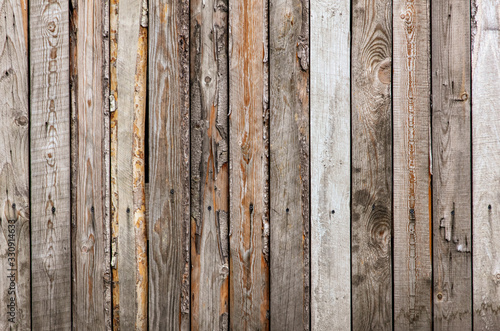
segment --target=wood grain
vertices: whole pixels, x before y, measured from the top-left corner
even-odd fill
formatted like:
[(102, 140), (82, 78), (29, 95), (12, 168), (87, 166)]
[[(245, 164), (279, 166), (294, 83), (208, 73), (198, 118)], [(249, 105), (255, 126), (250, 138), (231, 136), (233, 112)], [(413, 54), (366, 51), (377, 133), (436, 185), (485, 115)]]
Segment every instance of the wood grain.
[(433, 212), (433, 227), (434, 309), (434, 330), (472, 330), (471, 271), (471, 163), (470, 70), (470, 8), (468, 2), (451, 2), (435, 2), (432, 9), (432, 128)]
[(189, 136), (189, 2), (185, 0), (150, 0), (149, 5), (150, 30), (149, 51), (149, 128), (149, 255), (150, 259), (149, 324), (150, 329), (171, 330), (190, 330), (190, 259), (189, 255), (190, 237), (190, 200), (189, 161), (190, 157)]
[(68, 2), (59, 1), (35, 0), (30, 2), (29, 14), (30, 18), (30, 86), (31, 102), (30, 106), (31, 120), (31, 193), (32, 295), (32, 328), (38, 330), (49, 330), (67, 329), (71, 328), (71, 254), (70, 221), (71, 214), (70, 205), (70, 126), (69, 81), (69, 21)]
[(350, 253), (350, 164), (351, 160), (350, 149), (345, 147), (350, 145), (350, 29), (350, 1), (331, 2), (326, 0), (311, 1), (311, 51), (310, 84), (311, 102), (310, 120), (311, 204), (311, 330), (349, 330), (351, 326)]
[(357, 0), (353, 2), (352, 25), (352, 62), (351, 66), (352, 92), (352, 131), (351, 135), (352, 161), (351, 171), (352, 175), (352, 239), (351, 247), (352, 257), (352, 326), (354, 330), (392, 330), (391, 228), (392, 214), (392, 192), (391, 181), (392, 175), (391, 112), (391, 54), (392, 50), (391, 11), (392, 1)]
[(395, 0), (393, 9), (394, 47), (393, 53), (394, 69), (393, 73), (394, 173), (394, 294), (394, 329), (399, 330), (429, 330), (432, 326), (432, 230), (430, 154), (430, 39), (430, 14), (428, 1)]
[(80, 1), (73, 3), (71, 10), (71, 60), (72, 136), (72, 224), (73, 280), (72, 287), (73, 315), (72, 328), (76, 330), (81, 329), (111, 329), (110, 254), (109, 197), (109, 120), (108, 97), (109, 68), (107, 22), (109, 9), (103, 0), (95, 1)]
[(30, 239), (29, 143), (29, 98), (28, 39), (27, 28), (28, 22), (26, 1), (17, 1), (5, 0), (0, 2), (0, 119), (0, 188), (0, 226), (1, 230), (0, 241), (0, 295), (1, 299), (0, 322), (0, 330), (25, 330), (31, 328)]
[(147, 256), (147, 237), (145, 219), (145, 158), (144, 154), (145, 138), (146, 76), (147, 50), (147, 35), (144, 18), (147, 8), (144, 0), (122, 0), (111, 3), (110, 27), (111, 31), (111, 90), (112, 98), (110, 106), (112, 111), (111, 122), (111, 168), (112, 214), (112, 258), (111, 265), (113, 270), (113, 329), (128, 329), (147, 330), (147, 295), (148, 291)]
[(228, 216), (229, 208), (228, 120), (227, 115), (229, 111), (228, 96), (228, 0), (195, 0), (190, 3), (191, 36), (190, 51), (191, 68), (190, 72), (191, 98), (191, 236), (191, 329), (196, 330), (228, 330), (229, 312), (229, 259)]
[(473, 204), (473, 315), (474, 330), (490, 330), (497, 329), (500, 325), (500, 298), (498, 294), (500, 283), (500, 244), (498, 240), (500, 233), (500, 227), (497, 221), (500, 209), (499, 197), (500, 183), (500, 170), (497, 165), (500, 160), (500, 140), (498, 136), (500, 128), (500, 115), (496, 98), (498, 83), (500, 79), (500, 45), (499, 40), (500, 28), (499, 7), (498, 2), (491, 0), (477, 0), (472, 2), (472, 108), (472, 124), (473, 186), (472, 190)]
[(230, 217), (231, 223), (229, 231), (230, 245), (230, 330), (269, 330), (269, 186), (268, 169), (269, 137), (268, 56), (267, 1), (257, 0), (249, 1), (229, 0), (230, 17), (229, 54), (230, 80), (229, 84), (230, 102), (230, 114), (229, 118), (230, 132)]
[(309, 330), (310, 286), (309, 265), (309, 88), (309, 2), (305, 0), (275, 0), (270, 2), (269, 14), (270, 100), (270, 231), (270, 271), (270, 295), (271, 325), (283, 330)]

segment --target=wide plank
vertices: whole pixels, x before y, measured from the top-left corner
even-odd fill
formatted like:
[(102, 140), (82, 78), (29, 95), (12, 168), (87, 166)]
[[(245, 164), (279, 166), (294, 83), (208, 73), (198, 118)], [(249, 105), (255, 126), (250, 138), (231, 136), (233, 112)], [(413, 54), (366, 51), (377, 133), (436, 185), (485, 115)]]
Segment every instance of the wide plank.
[(269, 180), (268, 175), (269, 131), (268, 60), (268, 2), (261, 0), (229, 0), (229, 69), (229, 103), (230, 107), (229, 118), (230, 164), (229, 168), (230, 180), (230, 227), (229, 231), (230, 243), (230, 330), (269, 330)]
[(392, 260), (391, 256), (392, 190), (391, 180), (392, 176), (391, 79), (392, 64), (391, 60), (392, 44), (391, 13), (392, 0), (355, 0), (352, 6), (352, 50), (351, 69), (352, 91), (352, 131), (351, 135), (352, 161), (351, 169), (352, 183), (352, 230), (351, 252), (352, 256), (352, 326), (354, 330), (392, 330), (392, 277), (391, 272)]
[(350, 145), (350, 4), (348, 0), (332, 2), (327, 0), (315, 0), (310, 3), (311, 8), (310, 25), (311, 32), (310, 89), (310, 121), (311, 217), (311, 330), (349, 330), (351, 326), (350, 247), (351, 228), (350, 223), (350, 166), (351, 158), (350, 149), (345, 147)]
[(229, 166), (228, 161), (229, 151), (228, 139), (229, 135), (227, 115), (229, 111), (228, 84), (228, 1), (218, 0), (192, 0), (190, 4), (190, 55), (191, 117), (190, 121), (191, 137), (191, 302), (191, 330), (228, 330), (229, 314), (229, 239), (228, 235), (229, 217)]
[(149, 0), (150, 31), (149, 50), (149, 181), (149, 259), (150, 263), (149, 304), (149, 328), (157, 330), (190, 330), (190, 258), (189, 254), (190, 242), (190, 175), (189, 162), (190, 158), (189, 111), (189, 0)]
[(72, 203), (72, 273), (73, 329), (111, 329), (111, 300), (109, 198), (110, 191), (109, 182), (109, 110), (108, 106), (109, 86), (109, 55), (108, 24), (109, 8), (103, 0), (88, 1), (84, 0), (70, 4), (70, 27), (71, 105), (72, 109), (71, 120), (71, 147)]
[(271, 324), (283, 330), (309, 330), (310, 293), (309, 246), (309, 85), (309, 0), (271, 0), (269, 9), (270, 105), (270, 224), (270, 280), (271, 284), (270, 293)]
[(394, 239), (394, 330), (429, 330), (432, 326), (432, 222), (431, 205), (430, 130), (430, 6), (430, 1), (394, 0), (393, 13), (393, 65), (393, 111), (394, 173), (393, 177)]
[(32, 328), (36, 330), (49, 330), (69, 329), (71, 325), (71, 254), (70, 221), (71, 217), (70, 200), (71, 196), (70, 179), (70, 111), (69, 78), (69, 20), (68, 1), (52, 0), (31, 0), (29, 4), (30, 50), (30, 63), (31, 185), (31, 240), (32, 262), (31, 268), (32, 280)]
[(500, 18), (498, 14), (499, 8), (498, 2), (494, 0), (474, 0), (472, 4), (472, 129), (473, 180), (472, 194), (473, 200), (473, 300), (473, 330), (492, 330), (500, 328), (500, 298), (498, 294), (500, 286), (500, 243), (498, 239), (500, 235), (500, 225), (497, 221), (500, 215), (500, 167), (500, 141), (498, 137), (500, 129), (500, 113), (496, 96), (500, 79)]
[(0, 322), (0, 330), (26, 330), (31, 328), (30, 239), (29, 142), (29, 100), (28, 35), (27, 31), (28, 23), (27, 1), (4, 0), (0, 5), (0, 115), (1, 119), (0, 124), (0, 226), (1, 230), (0, 241), (0, 295), (1, 299)]
[(148, 284), (147, 233), (145, 219), (145, 129), (147, 42), (147, 3), (143, 0), (123, 0), (111, 2), (110, 23), (111, 36), (110, 63), (111, 94), (110, 98), (111, 124), (111, 203), (112, 255), (111, 259), (113, 287), (113, 329), (132, 330), (146, 330), (148, 323)]
[(439, 1), (432, 5), (432, 135), (433, 215), (433, 244), (434, 292), (433, 296), (434, 308), (434, 330), (471, 330), (472, 326), (471, 285), (472, 268), (471, 253), (472, 244), (471, 231), (471, 155), (470, 74), (470, 2), (462, 1), (451, 2)]

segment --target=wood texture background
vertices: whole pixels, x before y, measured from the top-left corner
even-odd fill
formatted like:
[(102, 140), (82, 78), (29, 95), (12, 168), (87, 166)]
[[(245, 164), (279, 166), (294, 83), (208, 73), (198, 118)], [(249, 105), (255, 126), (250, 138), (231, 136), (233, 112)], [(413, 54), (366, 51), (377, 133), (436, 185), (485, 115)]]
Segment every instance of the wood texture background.
[[(0, 229), (0, 329), (33, 330), (99, 329), (112, 330), (500, 330), (498, 286), (500, 282), (498, 204), (500, 144), (498, 140), (499, 113), (495, 100), (500, 79), (500, 6), (493, 0), (454, 1), (378, 0), (331, 1), (321, 0), (0, 0)], [(9, 322), (9, 304), (14, 305), (15, 318)]]
[[(349, 27), (350, 13), (349, 1), (333, 1), (311, 1), (310, 96), (310, 124), (314, 129), (310, 131), (311, 207), (311, 261), (311, 330), (345, 330), (350, 328), (351, 321), (350, 258), (351, 235), (350, 218), (350, 163), (351, 159), (350, 148), (346, 148), (350, 143), (350, 95), (351, 89), (350, 82), (350, 31)], [(332, 41), (336, 41), (333, 47), (329, 47)]]

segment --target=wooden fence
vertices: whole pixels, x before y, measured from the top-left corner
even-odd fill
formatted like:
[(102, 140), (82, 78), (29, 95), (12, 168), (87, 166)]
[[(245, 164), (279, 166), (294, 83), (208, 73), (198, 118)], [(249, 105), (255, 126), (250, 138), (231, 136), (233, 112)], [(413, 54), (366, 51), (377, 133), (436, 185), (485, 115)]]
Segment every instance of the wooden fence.
[(0, 330), (443, 330), (500, 330), (500, 101), (500, 4), (494, 0), (451, 1), (403, 0), (137, 0), (0, 0), (0, 230)]

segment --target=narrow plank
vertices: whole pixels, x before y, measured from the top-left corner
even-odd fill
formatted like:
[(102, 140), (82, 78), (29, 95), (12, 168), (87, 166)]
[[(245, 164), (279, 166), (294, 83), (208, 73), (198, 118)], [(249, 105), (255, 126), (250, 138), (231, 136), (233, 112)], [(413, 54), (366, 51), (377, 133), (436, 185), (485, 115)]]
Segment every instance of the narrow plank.
[(432, 149), (434, 157), (432, 158), (433, 182), (433, 221), (434, 315), (434, 330), (472, 330), (471, 271), (471, 188), (470, 93), (470, 13), (469, 2), (459, 1), (454, 3), (442, 2), (434, 2), (432, 10)]
[(349, 330), (351, 326), (350, 255), (350, 164), (351, 160), (350, 149), (345, 147), (350, 146), (350, 1), (331, 2), (326, 0), (311, 1), (311, 61), (310, 76), (311, 110), (310, 115), (311, 127), (310, 131), (311, 147), (311, 263), (311, 330)]
[(189, 254), (190, 240), (190, 203), (189, 160), (190, 156), (189, 139), (189, 0), (151, 0), (149, 4), (150, 26), (149, 65), (149, 126), (149, 250), (150, 258), (149, 325), (150, 329), (169, 330), (190, 330), (190, 258)]
[(261, 0), (244, 1), (236, 0), (229, 0), (229, 26), (230, 31), (229, 60), (230, 75), (229, 87), (230, 165), (229, 169), (230, 181), (230, 282), (230, 330), (269, 330), (269, 218), (268, 155), (269, 151), (268, 66), (268, 30), (267, 26), (268, 2)]
[(229, 111), (228, 96), (228, 6), (225, 0), (193, 0), (190, 4), (191, 41), (190, 45), (191, 127), (191, 294), (191, 330), (228, 330), (229, 307), (228, 296), (229, 275), (228, 216), (229, 209), (228, 144), (228, 120), (227, 115)]
[(498, 2), (491, 0), (474, 0), (472, 4), (472, 94), (473, 98), (472, 109), (472, 123), (473, 187), (472, 191), (473, 203), (473, 233), (474, 237), (473, 246), (473, 330), (491, 330), (500, 328), (500, 298), (498, 294), (500, 283), (500, 244), (498, 240), (500, 233), (500, 227), (497, 221), (500, 214), (500, 203), (499, 199), (500, 185), (500, 170), (498, 166), (500, 159), (500, 140), (498, 136), (500, 129), (500, 114), (496, 98), (498, 83), (500, 79), (500, 19), (498, 15)]
[(110, 25), (111, 33), (111, 68), (110, 72), (111, 84), (111, 188), (112, 256), (111, 265), (113, 269), (113, 329), (128, 329), (147, 330), (147, 237), (145, 219), (144, 159), (145, 129), (147, 43), (147, 9), (145, 0), (122, 0), (111, 3)]
[(270, 96), (270, 201), (270, 252), (271, 256), (270, 277), (271, 286), (270, 294), (271, 325), (286, 330), (309, 330), (309, 290), (310, 286), (309, 267), (309, 93), (309, 0), (272, 0), (270, 4), (269, 12)]
[(432, 230), (430, 154), (430, 39), (430, 22), (429, 1), (395, 0), (393, 9), (394, 47), (393, 53), (394, 69), (393, 73), (394, 173), (394, 281), (394, 328), (398, 330), (429, 330), (432, 326), (432, 263), (431, 258)]
[(72, 158), (72, 263), (73, 275), (72, 279), (73, 329), (111, 329), (110, 256), (109, 200), (109, 148), (108, 69), (109, 65), (108, 42), (108, 17), (109, 9), (105, 1), (80, 1), (70, 4), (70, 42), (71, 90), (72, 122), (71, 152)]
[(70, 198), (71, 194), (70, 183), (70, 124), (69, 81), (69, 14), (67, 1), (58, 1), (34, 0), (29, 2), (30, 42), (30, 70), (31, 156), (31, 205), (32, 217), (31, 221), (32, 277), (32, 328), (38, 330), (70, 329), (71, 325), (71, 277)]
[(352, 259), (352, 326), (354, 330), (392, 330), (392, 277), (391, 273), (392, 179), (391, 76), (392, 65), (391, 61), (392, 43), (391, 11), (392, 1), (355, 0), (352, 6), (352, 57), (351, 61), (352, 95), (352, 131), (351, 135), (352, 161), (351, 169), (352, 177), (352, 241), (351, 245)]
[(27, 28), (28, 22), (26, 1), (3, 0), (0, 6), (0, 114), (2, 120), (0, 124), (0, 225), (2, 235), (0, 239), (0, 295), (1, 299), (0, 324), (0, 330), (26, 330), (31, 328), (30, 243), (29, 148), (29, 98), (28, 39)]

